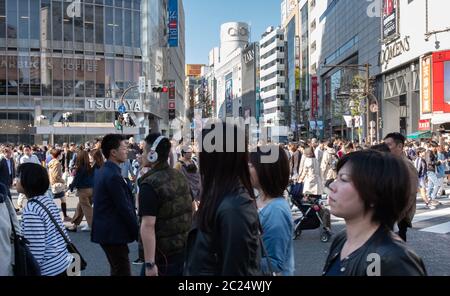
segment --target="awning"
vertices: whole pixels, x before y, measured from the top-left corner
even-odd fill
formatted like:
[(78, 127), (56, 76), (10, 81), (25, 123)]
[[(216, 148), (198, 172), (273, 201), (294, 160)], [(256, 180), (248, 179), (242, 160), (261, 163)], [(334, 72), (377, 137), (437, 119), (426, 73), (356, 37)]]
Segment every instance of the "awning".
[(418, 132), (411, 134), (406, 137), (409, 139), (427, 139), (432, 138), (432, 132), (430, 131), (421, 131), (423, 132)]

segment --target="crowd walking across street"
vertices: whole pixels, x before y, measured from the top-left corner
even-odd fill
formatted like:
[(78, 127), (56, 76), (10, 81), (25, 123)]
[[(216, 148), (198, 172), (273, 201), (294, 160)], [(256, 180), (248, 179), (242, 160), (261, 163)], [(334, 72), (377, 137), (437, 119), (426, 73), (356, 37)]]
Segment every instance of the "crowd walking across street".
[[(249, 145), (246, 140), (240, 147), (241, 136), (246, 134), (236, 125), (218, 121), (201, 131), (204, 141), (190, 142), (172, 139), (154, 132), (138, 143), (120, 134), (107, 134), (95, 144), (61, 143), (44, 147), (2, 144), (0, 162), (0, 276), (20, 275), (28, 265), (28, 274), (63, 277), (73, 275), (81, 261), (86, 263), (80, 271), (80, 275), (143, 276), (290, 276), (303, 274), (307, 266), (322, 266), (315, 272), (327, 276), (382, 276), (395, 275), (414, 276), (434, 274), (429, 255), (419, 247), (422, 235), (435, 235), (447, 240), (450, 233), (449, 221), (444, 220), (449, 216), (449, 143), (439, 139), (411, 141), (398, 133), (387, 134), (382, 142), (371, 145), (359, 144), (336, 138), (323, 140), (307, 139), (298, 142)], [(313, 258), (301, 252), (309, 243), (322, 250), (321, 255)], [(381, 268), (373, 267), (366, 258), (374, 255)], [(26, 252), (15, 256), (14, 251), (20, 245), (27, 245)], [(215, 135), (214, 150), (205, 139), (211, 139)], [(99, 269), (104, 270), (98, 274), (93, 271)]]

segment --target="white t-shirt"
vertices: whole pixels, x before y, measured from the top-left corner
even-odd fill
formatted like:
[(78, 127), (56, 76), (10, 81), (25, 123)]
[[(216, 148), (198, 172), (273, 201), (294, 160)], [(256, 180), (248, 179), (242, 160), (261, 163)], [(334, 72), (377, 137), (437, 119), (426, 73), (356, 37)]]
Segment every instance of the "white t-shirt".
[(40, 164), (40, 162), (37, 156), (33, 154), (31, 156), (23, 155), (20, 160), (20, 164), (29, 163), (33, 163), (41, 165)]

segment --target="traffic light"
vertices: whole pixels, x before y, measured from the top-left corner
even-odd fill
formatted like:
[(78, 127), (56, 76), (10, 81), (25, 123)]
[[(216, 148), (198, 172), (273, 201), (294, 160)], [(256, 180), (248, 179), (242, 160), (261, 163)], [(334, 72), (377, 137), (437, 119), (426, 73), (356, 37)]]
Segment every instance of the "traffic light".
[(168, 91), (168, 87), (166, 86), (153, 86), (152, 89), (153, 92), (156, 93), (167, 93)]

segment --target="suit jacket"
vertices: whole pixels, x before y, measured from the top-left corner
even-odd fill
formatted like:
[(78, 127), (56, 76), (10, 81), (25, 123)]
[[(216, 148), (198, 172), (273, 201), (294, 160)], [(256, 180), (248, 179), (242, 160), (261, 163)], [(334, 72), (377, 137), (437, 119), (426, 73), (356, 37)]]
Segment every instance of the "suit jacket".
[(138, 236), (138, 221), (134, 205), (132, 193), (122, 176), (119, 166), (112, 162), (107, 161), (101, 169), (95, 174), (93, 199), (94, 207), (91, 240), (96, 243), (110, 245), (117, 245), (130, 243), (137, 240)]
[(7, 162), (7, 159), (3, 157), (0, 161), (0, 182), (7, 186), (8, 188), (11, 187), (15, 176), (15, 166), (14, 159), (10, 159), (11, 163), (11, 174), (10, 174)]

